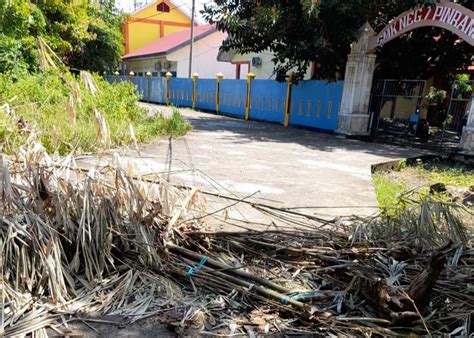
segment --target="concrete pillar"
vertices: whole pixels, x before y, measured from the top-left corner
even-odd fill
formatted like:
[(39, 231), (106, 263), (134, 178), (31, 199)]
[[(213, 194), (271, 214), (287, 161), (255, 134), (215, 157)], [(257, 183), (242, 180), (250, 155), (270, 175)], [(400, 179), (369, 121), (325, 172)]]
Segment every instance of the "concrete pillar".
[(345, 135), (368, 135), (369, 111), (369, 102), (375, 64), (376, 55), (369, 52), (369, 40), (376, 33), (367, 22), (359, 31), (359, 40), (351, 45), (351, 52), (348, 56), (345, 73), (343, 95), (341, 105), (341, 110), (338, 116), (338, 124), (337, 133)]
[(471, 100), (468, 106), (468, 117), (466, 126), (463, 129), (461, 140), (461, 153), (469, 155), (474, 155), (474, 91), (471, 96)]

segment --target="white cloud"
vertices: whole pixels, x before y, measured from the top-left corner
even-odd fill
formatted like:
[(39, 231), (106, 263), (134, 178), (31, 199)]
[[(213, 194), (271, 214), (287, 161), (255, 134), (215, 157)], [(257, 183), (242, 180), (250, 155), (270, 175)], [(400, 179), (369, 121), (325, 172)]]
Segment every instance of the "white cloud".
[(116, 3), (118, 8), (123, 11), (127, 13), (131, 12), (133, 9), (133, 0), (117, 0)]

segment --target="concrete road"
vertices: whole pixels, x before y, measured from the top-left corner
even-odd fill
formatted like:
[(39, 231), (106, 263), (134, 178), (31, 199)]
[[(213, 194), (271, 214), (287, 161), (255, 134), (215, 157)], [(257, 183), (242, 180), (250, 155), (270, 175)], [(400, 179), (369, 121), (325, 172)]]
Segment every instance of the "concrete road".
[[(194, 127), (184, 138), (162, 140), (141, 146), (140, 155), (133, 151), (125, 152), (125, 158), (142, 174), (159, 172), (169, 181), (223, 194), (280, 207), (289, 208), (308, 214), (329, 218), (352, 215), (365, 216), (378, 212), (377, 203), (371, 175), (371, 165), (421, 155), (421, 150), (399, 148), (394, 146), (357, 141), (314, 131), (261, 122), (247, 121), (184, 109), (180, 109), (181, 113)], [(270, 221), (252, 208), (239, 205), (226, 211), (225, 216), (236, 219), (257, 221), (267, 225)], [(233, 202), (231, 201), (210, 197), (213, 211)], [(167, 107), (144, 104), (152, 112), (171, 113)]]
[[(243, 197), (253, 194), (252, 199), (277, 206), (302, 209), (307, 213), (332, 216), (337, 215), (367, 215), (377, 211), (377, 203), (371, 176), (371, 164), (420, 155), (420, 150), (404, 149), (392, 146), (351, 140), (323, 133), (261, 122), (247, 121), (184, 109), (180, 109), (181, 113), (193, 125), (193, 130), (183, 138), (171, 140), (162, 140), (141, 147), (141, 157), (128, 153), (131, 162), (140, 167), (142, 172), (162, 172), (170, 181), (199, 187), (205, 190), (217, 191)], [(145, 105), (151, 110), (169, 114), (169, 109), (163, 106)]]

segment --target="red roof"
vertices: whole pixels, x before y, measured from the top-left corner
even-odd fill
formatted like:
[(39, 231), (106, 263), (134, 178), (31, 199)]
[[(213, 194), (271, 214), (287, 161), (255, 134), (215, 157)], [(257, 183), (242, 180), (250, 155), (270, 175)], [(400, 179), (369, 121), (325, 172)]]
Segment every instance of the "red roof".
[[(188, 45), (190, 42), (190, 28), (185, 30), (179, 31), (158, 39), (150, 44), (136, 50), (125, 55), (122, 59), (136, 58), (161, 54), (165, 54)], [(196, 41), (216, 31), (215, 26), (208, 24), (206, 25), (198, 26), (194, 27), (194, 40)]]

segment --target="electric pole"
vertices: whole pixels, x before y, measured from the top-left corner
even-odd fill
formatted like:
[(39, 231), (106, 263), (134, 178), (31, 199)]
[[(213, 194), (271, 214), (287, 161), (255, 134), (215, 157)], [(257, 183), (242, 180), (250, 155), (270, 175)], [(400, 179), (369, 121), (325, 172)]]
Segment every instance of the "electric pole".
[(192, 68), (193, 54), (194, 34), (194, 27), (195, 7), (195, 0), (192, 0), (192, 5), (191, 24), (191, 32), (190, 47), (189, 64), (189, 68), (188, 77), (191, 78), (192, 76)]

